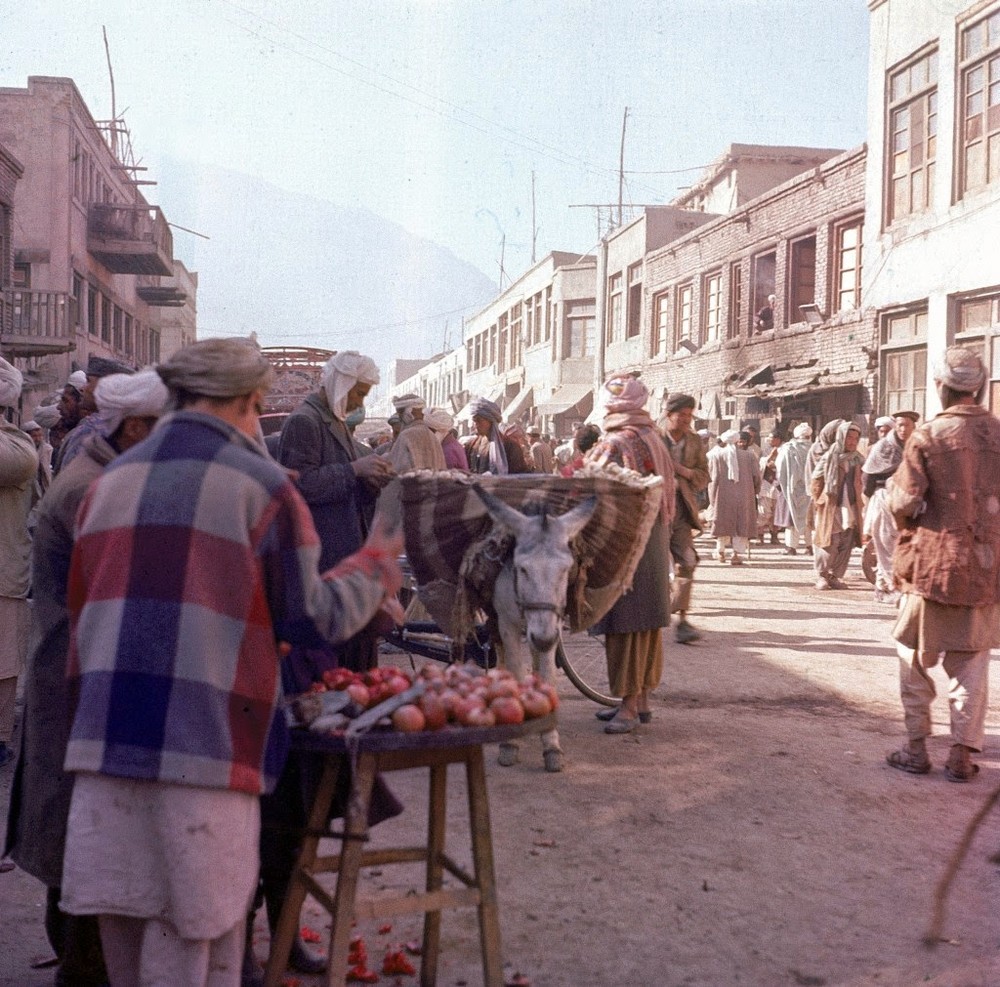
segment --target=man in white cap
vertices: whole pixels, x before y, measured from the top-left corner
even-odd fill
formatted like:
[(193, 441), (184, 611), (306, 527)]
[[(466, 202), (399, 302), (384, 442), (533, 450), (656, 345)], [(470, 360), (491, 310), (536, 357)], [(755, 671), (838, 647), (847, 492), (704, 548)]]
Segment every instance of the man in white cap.
[[(386, 455), (396, 475), (413, 470), (443, 470), (447, 468), (440, 440), (428, 423), (424, 421), (425, 402), (417, 394), (407, 394), (393, 398), (393, 403), (401, 423), (401, 431)], [(377, 510), (390, 528), (402, 523), (401, 486), (399, 479), (393, 479), (380, 494)]]
[(970, 755), (983, 749), (988, 701), (990, 650), (1000, 646), (1000, 462), (1000, 421), (980, 404), (989, 376), (978, 354), (960, 347), (950, 347), (934, 365), (934, 380), (943, 411), (915, 429), (903, 449), (902, 462), (887, 484), (889, 507), (901, 532), (894, 557), (894, 575), (904, 594), (893, 633), (900, 659), (900, 688), (908, 743), (886, 757), (892, 768), (923, 775), (932, 769), (925, 739), (932, 734), (931, 706), (936, 690), (928, 670), (940, 661), (947, 677), (952, 746), (943, 772), (949, 781), (967, 782), (979, 772)]
[(280, 642), (336, 641), (364, 627), (401, 585), (400, 540), (373, 533), (360, 556), (320, 576), (318, 540), (306, 505), (288, 476), (260, 445), (258, 417), (274, 376), (271, 366), (250, 339), (205, 339), (177, 351), (157, 368), (176, 408), (147, 438), (111, 462), (86, 492), (77, 516), (68, 594), (71, 628), (68, 674), (75, 711), (67, 745), (66, 769), (75, 772), (62, 874), (62, 910), (74, 915), (97, 915), (110, 983), (230, 987), (239, 985), (248, 909), (257, 883), (260, 795), (272, 788), (282, 767), (286, 728), (280, 707)]
[(39, 459), (32, 439), (19, 428), (8, 421), (5, 414), (6, 409), (17, 407), (23, 383), (22, 372), (0, 357), (0, 766), (7, 764), (14, 756), (9, 746), (13, 731), (17, 682), (26, 654), (30, 611), (27, 599), (30, 586), (30, 540), (28, 525)]
[(893, 430), (893, 418), (890, 416), (879, 416), (874, 423), (874, 427), (877, 434), (877, 440), (884, 438)]
[(863, 466), (863, 491), (867, 501), (864, 519), (864, 541), (870, 538), (874, 545), (877, 565), (874, 597), (876, 602), (894, 605), (898, 602), (899, 593), (893, 585), (892, 561), (899, 533), (888, 507), (886, 488), (887, 482), (901, 463), (905, 443), (914, 430), (920, 417), (915, 411), (899, 410), (889, 420), (893, 428), (870, 448)]
[(167, 404), (168, 392), (157, 373), (149, 369), (135, 375), (111, 375), (100, 380), (95, 389), (95, 402), (108, 435), (94, 434), (85, 439), (81, 452), (56, 477), (39, 508), (33, 543), (33, 592), (31, 654), (26, 685), (19, 761), (12, 788), (5, 854), (48, 887), (45, 926), (59, 963), (59, 983), (99, 983), (106, 982), (96, 918), (66, 915), (58, 909), (67, 824), (73, 776), (63, 771), (71, 712), (66, 676), (69, 641), (69, 618), (66, 601), (75, 517), (83, 496), (108, 463), (146, 437)]

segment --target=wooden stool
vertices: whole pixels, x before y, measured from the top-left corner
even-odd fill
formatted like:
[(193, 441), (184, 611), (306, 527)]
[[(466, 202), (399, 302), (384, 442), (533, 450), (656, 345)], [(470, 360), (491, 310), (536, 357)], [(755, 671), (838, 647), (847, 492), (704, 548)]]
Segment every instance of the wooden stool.
[[(518, 727), (454, 728), (416, 734), (370, 733), (360, 738), (355, 777), (355, 796), (350, 799), (344, 822), (340, 854), (327, 857), (318, 856), (319, 840), (327, 834), (327, 819), (338, 775), (348, 762), (343, 738), (305, 734), (295, 737), (294, 746), (327, 754), (320, 784), (310, 814), (308, 827), (272, 944), (266, 970), (265, 987), (280, 987), (306, 895), (311, 894), (332, 916), (328, 977), (330, 987), (344, 985), (353, 920), (423, 912), (424, 920), (420, 983), (424, 987), (436, 984), (442, 908), (475, 907), (478, 912), (485, 987), (503, 987), (498, 913), (483, 746), (552, 727), (554, 715)], [(426, 846), (376, 850), (363, 848), (368, 834), (368, 811), (375, 774), (424, 767), (429, 769), (428, 833)], [(465, 764), (474, 873), (470, 875), (445, 854), (447, 766), (454, 763)], [(426, 866), (426, 890), (422, 893), (359, 899), (356, 892), (361, 868), (422, 861)], [(337, 872), (336, 888), (332, 897), (315, 878), (318, 873)], [(444, 870), (459, 880), (465, 887), (443, 889)]]

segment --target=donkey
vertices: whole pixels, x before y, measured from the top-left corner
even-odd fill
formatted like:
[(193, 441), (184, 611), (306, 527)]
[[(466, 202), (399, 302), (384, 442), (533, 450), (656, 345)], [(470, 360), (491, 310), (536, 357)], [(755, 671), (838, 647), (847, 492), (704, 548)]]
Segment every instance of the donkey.
[[(509, 506), (477, 485), (474, 489), (485, 505), (491, 518), (514, 536), (514, 551), (506, 560), (495, 581), (492, 604), (497, 618), (501, 661), (520, 682), (526, 673), (522, 643), (527, 640), (534, 670), (545, 681), (555, 685), (555, 651), (560, 638), (570, 570), (574, 560), (569, 542), (586, 526), (597, 506), (597, 498), (593, 495), (563, 515), (549, 515), (543, 503), (539, 514), (529, 515)], [(563, 754), (559, 741), (558, 730), (554, 728), (541, 734), (545, 769), (554, 773), (563, 769)], [(518, 744), (511, 742), (500, 745), (499, 764), (509, 766), (519, 761)]]

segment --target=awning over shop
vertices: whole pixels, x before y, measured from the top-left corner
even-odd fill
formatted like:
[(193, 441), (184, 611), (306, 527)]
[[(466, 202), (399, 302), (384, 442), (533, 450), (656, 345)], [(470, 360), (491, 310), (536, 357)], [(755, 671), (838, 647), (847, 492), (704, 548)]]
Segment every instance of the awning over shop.
[(509, 422), (513, 420), (531, 408), (533, 404), (533, 388), (529, 386), (522, 389), (508, 404), (504, 409), (504, 415)]
[(553, 416), (560, 415), (579, 408), (586, 398), (592, 397), (592, 386), (590, 382), (578, 381), (563, 386), (546, 401), (537, 405), (537, 409), (540, 415), (547, 416)]
[(752, 387), (759, 384), (766, 384), (773, 383), (775, 378), (772, 364), (766, 363), (753, 370), (742, 378), (737, 386), (741, 388)]
[(721, 403), (719, 395), (716, 390), (706, 390), (700, 395), (699, 404), (700, 417), (707, 419), (721, 418)]

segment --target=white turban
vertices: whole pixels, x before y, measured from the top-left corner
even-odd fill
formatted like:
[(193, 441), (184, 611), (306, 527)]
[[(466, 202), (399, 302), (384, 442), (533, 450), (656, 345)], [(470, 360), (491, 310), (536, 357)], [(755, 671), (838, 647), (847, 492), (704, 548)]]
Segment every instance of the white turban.
[(67, 383), (68, 385), (73, 387), (78, 391), (82, 391), (87, 383), (87, 374), (82, 370), (77, 370), (70, 374)]
[(811, 437), (813, 433), (811, 426), (806, 422), (802, 422), (793, 429), (793, 437), (796, 439), (807, 439)]
[(36, 408), (34, 414), (34, 420), (42, 429), (49, 429), (55, 426), (61, 420), (61, 415), (56, 405), (41, 405)]
[(321, 385), (326, 395), (328, 404), (335, 418), (342, 421), (347, 417), (346, 402), (348, 392), (359, 382), (375, 385), (380, 381), (378, 367), (372, 359), (355, 351), (346, 351), (333, 355), (324, 367), (321, 376)]
[(16, 405), (21, 393), (23, 382), (23, 374), (16, 368), (0, 356), (0, 408)]
[(934, 379), (954, 391), (962, 393), (976, 394), (986, 381), (987, 374), (985, 366), (979, 356), (970, 350), (961, 347), (953, 346), (947, 349), (941, 358), (936, 361), (934, 368)]
[(876, 429), (883, 427), (892, 427), (893, 423), (893, 419), (888, 416), (881, 416), (875, 419), (874, 425)]
[(392, 402), (397, 411), (402, 411), (408, 409), (422, 409), (426, 407), (426, 402), (418, 395), (412, 393), (392, 398)]
[(127, 417), (159, 417), (163, 412), (169, 398), (169, 391), (156, 371), (149, 369), (135, 374), (113, 374), (100, 379), (97, 384), (94, 393), (96, 404), (106, 423), (105, 429), (106, 435), (112, 435)]
[(26, 433), (30, 433), (33, 431), (40, 430), (41, 426), (34, 420), (29, 420), (21, 425), (21, 430)]
[(454, 420), (452, 415), (445, 410), (440, 408), (434, 408), (425, 412), (424, 417), (424, 422), (436, 433), (441, 437), (447, 434), (454, 426)]

